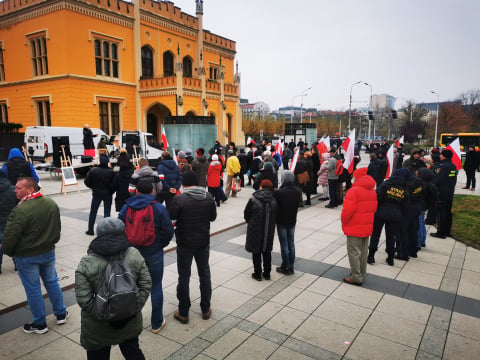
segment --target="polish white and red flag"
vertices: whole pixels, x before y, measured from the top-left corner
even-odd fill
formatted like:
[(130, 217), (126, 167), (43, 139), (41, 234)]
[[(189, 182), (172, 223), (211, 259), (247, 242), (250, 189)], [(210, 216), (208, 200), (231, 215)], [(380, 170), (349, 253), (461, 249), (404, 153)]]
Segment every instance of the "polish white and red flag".
[(294, 172), (299, 155), (299, 149), (297, 149), (294, 155), (290, 165), (290, 169), (289, 170), (293, 172)]
[(279, 154), (281, 157), (283, 154), (283, 145), (282, 147), (283, 143), (280, 141), (279, 140), (275, 146), (275, 152)]
[(385, 179), (388, 179), (392, 174), (394, 170), (393, 168), (394, 158), (394, 146), (390, 146), (386, 154), (386, 158), (388, 163), (387, 171), (386, 174)]
[(166, 128), (162, 127), (162, 131), (161, 140), (164, 146), (164, 150), (167, 150), (168, 146), (168, 143), (165, 131), (165, 129)]
[(453, 156), (451, 160), (454, 165), (455, 163), (457, 170), (458, 170), (462, 169), (461, 154), (459, 139), (458, 137), (448, 145), (445, 149), (451, 150), (453, 154)]
[(404, 135), (402, 135), (399, 139), (396, 144), (396, 146), (399, 146), (399, 144), (404, 144)]
[(344, 159), (344, 163), (343, 167), (348, 170), (348, 171), (351, 175), (353, 173), (354, 165), (354, 158), (355, 136), (355, 129), (353, 129), (350, 133), (346, 140), (342, 143), (342, 147), (345, 151)]
[(256, 142), (249, 136), (247, 139), (247, 144), (245, 145), (249, 145), (251, 143), (256, 146)]
[(317, 148), (321, 157), (322, 154), (325, 153), (329, 152), (330, 146), (330, 140), (329, 136), (322, 138), (317, 145)]

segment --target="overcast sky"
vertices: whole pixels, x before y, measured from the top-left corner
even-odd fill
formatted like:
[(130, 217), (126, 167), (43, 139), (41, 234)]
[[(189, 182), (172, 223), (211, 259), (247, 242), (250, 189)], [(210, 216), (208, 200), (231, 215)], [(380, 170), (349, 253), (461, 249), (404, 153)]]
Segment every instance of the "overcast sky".
[[(440, 101), (456, 99), (462, 92), (480, 88), (480, 0), (474, 0), (222, 0), (204, 0), (204, 28), (235, 41), (237, 45), (237, 58), (241, 75), (241, 97), (253, 102), (262, 101), (267, 103), (271, 110), (290, 105), (300, 106), (301, 99), (300, 95), (305, 88), (313, 87), (304, 98), (304, 107), (314, 107), (333, 110), (348, 109), (351, 84), (360, 81), (372, 84), (373, 94), (387, 94), (416, 102), (436, 102), (437, 98), (430, 90), (436, 91), (440, 96)], [(370, 95), (370, 88), (362, 84), (353, 86), (352, 97), (353, 101), (352, 108), (366, 106)], [(195, 15), (195, 0), (175, 0), (175, 5), (181, 7), (184, 12)], [(405, 100), (397, 99), (397, 107), (405, 104)]]

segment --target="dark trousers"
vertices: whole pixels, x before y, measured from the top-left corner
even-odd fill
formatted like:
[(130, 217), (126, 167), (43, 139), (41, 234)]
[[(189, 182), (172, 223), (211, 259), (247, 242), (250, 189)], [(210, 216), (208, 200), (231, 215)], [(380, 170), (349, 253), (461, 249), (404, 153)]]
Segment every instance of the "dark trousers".
[(436, 206), (433, 206), (429, 208), (428, 209), (427, 215), (425, 219), (425, 224), (429, 225), (433, 225), (436, 224), (438, 215), (438, 212)]
[(470, 183), (473, 190), (474, 188), (475, 190), (476, 183), (475, 172), (476, 174), (476, 169), (472, 169), (474, 170), (465, 170), (466, 175), (467, 179), (466, 188), (470, 188)]
[(188, 315), (191, 304), (189, 293), (189, 282), (191, 274), (191, 268), (193, 257), (196, 263), (199, 277), (201, 298), (200, 305), (202, 313), (207, 313), (210, 308), (210, 303), (212, 291), (211, 284), (211, 277), (209, 263), (209, 251), (210, 249), (208, 245), (199, 249), (191, 249), (178, 245), (177, 248), (177, 269), (179, 275), (177, 289), (177, 297), (179, 301), (179, 312), (181, 316), (189, 317)]
[(289, 159), (287, 158), (283, 159), (282, 157), (282, 162), (284, 170), (289, 170)]
[[(404, 215), (401, 222), (399, 231), (399, 235), (396, 239), (396, 242), (395, 249), (397, 253), (398, 257), (405, 258), (409, 256), (408, 238), (409, 234), (408, 230), (409, 222), (409, 218), (408, 214), (404, 214)], [(417, 227), (417, 232), (418, 230), (418, 225)]]
[(267, 252), (260, 253), (256, 253), (252, 254), (252, 258), (254, 267), (254, 270), (255, 274), (260, 275), (262, 272), (262, 257), (263, 259), (263, 273), (266, 275), (270, 275), (271, 269), (271, 251), (265, 251)]
[(420, 212), (416, 209), (410, 209), (406, 215), (408, 223), (407, 228), (407, 246), (408, 250), (407, 251), (409, 256), (413, 256), (417, 254), (418, 248), (418, 238), (419, 220)]
[[(144, 360), (145, 358), (139, 346), (138, 337), (135, 338), (119, 344), (120, 349), (125, 359), (130, 360)], [(109, 360), (110, 356), (111, 346), (106, 347), (95, 351), (87, 351), (87, 360)]]
[(220, 188), (218, 187), (208, 187), (208, 191), (213, 197), (217, 205), (220, 205), (220, 201), (222, 200), (220, 194)]
[(110, 217), (111, 212), (112, 200), (112, 194), (106, 195), (93, 195), (92, 198), (88, 226), (88, 231), (93, 232), (98, 209), (102, 201), (104, 206), (104, 218)]
[(453, 199), (446, 200), (442, 200), (437, 202), (438, 219), (438, 224), (437, 233), (442, 236), (447, 236), (450, 234), (452, 225), (452, 210), (451, 212), (452, 207)]
[(378, 250), (378, 246), (380, 235), (384, 226), (385, 226), (386, 240), (386, 246), (387, 252), (389, 256), (393, 256), (395, 251), (395, 240), (399, 237), (400, 225), (400, 221), (394, 221), (382, 219), (375, 217), (372, 235), (370, 239), (369, 248), (370, 252), (374, 253)]
[(330, 200), (329, 205), (336, 206), (338, 205), (337, 190), (337, 184), (338, 180), (336, 179), (334, 180), (328, 179), (329, 193)]

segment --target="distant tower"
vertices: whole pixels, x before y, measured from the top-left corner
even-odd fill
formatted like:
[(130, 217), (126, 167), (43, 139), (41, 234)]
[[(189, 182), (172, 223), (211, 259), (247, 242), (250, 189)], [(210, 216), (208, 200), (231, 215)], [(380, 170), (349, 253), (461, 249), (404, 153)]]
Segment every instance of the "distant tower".
[(196, 0), (196, 15), (203, 15), (203, 0)]

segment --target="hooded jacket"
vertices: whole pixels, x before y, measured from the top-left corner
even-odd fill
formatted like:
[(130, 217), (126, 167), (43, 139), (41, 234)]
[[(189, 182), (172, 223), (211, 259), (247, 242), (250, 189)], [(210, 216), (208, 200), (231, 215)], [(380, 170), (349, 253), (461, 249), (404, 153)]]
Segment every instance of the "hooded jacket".
[(16, 206), (17, 202), (15, 191), (14, 193), (15, 188), (5, 176), (6, 175), (0, 176), (0, 200), (1, 198), (0, 205), (0, 243), (3, 238), (3, 232), (7, 222), (7, 220), (12, 210)]
[(215, 202), (211, 194), (201, 187), (187, 187), (182, 194), (174, 197), (169, 205), (168, 209), (172, 220), (177, 220), (175, 232), (177, 245), (194, 250), (202, 248), (210, 244), (210, 222), (214, 221), (217, 215)]
[(265, 162), (263, 170), (261, 170), (258, 176), (257, 176), (253, 185), (253, 189), (258, 190), (262, 181), (266, 179), (271, 181), (275, 189), (278, 188), (278, 176), (274, 169), (274, 165), (269, 162)]
[(164, 206), (158, 202), (155, 201), (155, 195), (139, 194), (127, 199), (119, 214), (119, 218), (126, 224), (126, 219), (128, 208), (139, 209), (143, 209), (150, 205), (153, 207), (155, 232), (156, 236), (153, 244), (146, 246), (138, 246), (136, 247), (140, 252), (144, 258), (146, 258), (160, 252), (168, 245), (174, 234), (174, 229), (168, 212)]
[(435, 206), (438, 199), (438, 191), (436, 187), (433, 183), (434, 173), (430, 169), (424, 168), (418, 169), (418, 177), (423, 180), (423, 185), (422, 202), (423, 210), (426, 210)]
[[(81, 309), (81, 330), (80, 341), (82, 346), (87, 350), (94, 351), (112, 345), (118, 344), (137, 337), (143, 331), (142, 309), (149, 295), (152, 283), (150, 275), (144, 259), (137, 249), (131, 247), (123, 231), (119, 231), (99, 236), (91, 242), (86, 256), (81, 259), (75, 272), (75, 290), (77, 302)], [(100, 321), (90, 315), (93, 302), (93, 296), (101, 281), (108, 262), (104, 257), (116, 257), (129, 248), (125, 255), (125, 261), (136, 277), (136, 281), (139, 292), (137, 298), (137, 306), (139, 310), (135, 316), (128, 320), (113, 322)], [(92, 252), (93, 252), (103, 257), (93, 255)]]
[(154, 190), (154, 195), (161, 193), (163, 186), (162, 182), (160, 181), (158, 173), (149, 166), (145, 165), (135, 171), (131, 177), (129, 185), (129, 193), (135, 193), (136, 187), (139, 182), (144, 181), (148, 181), (152, 183)]
[(244, 218), (248, 224), (245, 248), (248, 252), (256, 254), (264, 252), (271, 252), (272, 250), (276, 219), (278, 208), (277, 203), (273, 196), (274, 192), (266, 188), (255, 192), (249, 200), (244, 210)]
[(112, 169), (107, 166), (109, 161), (107, 156), (101, 155), (100, 158), (100, 162), (99, 166), (90, 169), (84, 181), (85, 185), (91, 189), (92, 189), (92, 196), (102, 196), (109, 195), (113, 194), (116, 190), (117, 186), (115, 174)]
[(417, 170), (421, 168), (426, 166), (425, 162), (421, 159), (420, 158), (416, 159), (412, 156), (418, 153), (421, 153), (421, 150), (418, 148), (412, 148), (410, 155), (410, 158), (404, 161), (403, 164), (403, 168), (407, 168), (412, 174), (415, 174)]
[(377, 187), (377, 192), (378, 208), (375, 215), (381, 219), (393, 221), (401, 221), (407, 210), (408, 203), (410, 196), (408, 189), (405, 183), (406, 173), (407, 169), (402, 168), (395, 171), (392, 176)]
[(290, 175), (282, 174), (283, 178), (283, 182), (280, 188), (274, 192), (274, 197), (278, 205), (278, 209), (276, 223), (283, 226), (290, 227), (295, 226), (297, 218), (298, 206), (302, 200), (302, 194), (300, 189), (295, 185), (294, 180), (294, 176), (290, 171)]
[(21, 151), (17, 148), (12, 148), (9, 153), (8, 160), (2, 166), (2, 170), (6, 173), (9, 180), (12, 185), (15, 185), (19, 177), (33, 177), (38, 184), (40, 180), (36, 171), (32, 164), (30, 162), (26, 161)]
[(241, 169), (240, 163), (238, 157), (234, 155), (230, 156), (229, 156), (226, 163), (226, 172), (228, 176), (234, 176), (235, 174), (239, 174)]
[(348, 236), (364, 238), (372, 235), (374, 218), (377, 207), (377, 195), (374, 189), (376, 182), (371, 176), (365, 175), (356, 180), (347, 192), (343, 203), (343, 207), (341, 215), (342, 229), (345, 235)]
[(207, 183), (208, 187), (216, 188), (220, 186), (221, 172), (222, 174), (223, 168), (222, 164), (220, 161), (216, 160), (212, 160), (209, 165), (207, 176)]
[(199, 186), (204, 187), (208, 186), (207, 185), (207, 175), (209, 168), (209, 164), (206, 157), (204, 156), (198, 157), (198, 156), (192, 161), (191, 165), (192, 167), (192, 171), (196, 174)]
[(162, 180), (163, 186), (162, 193), (169, 193), (170, 189), (173, 188), (179, 190), (182, 184), (182, 175), (177, 165), (174, 160), (168, 160), (162, 159), (157, 167), (157, 173), (161, 178), (163, 174), (163, 182)]

